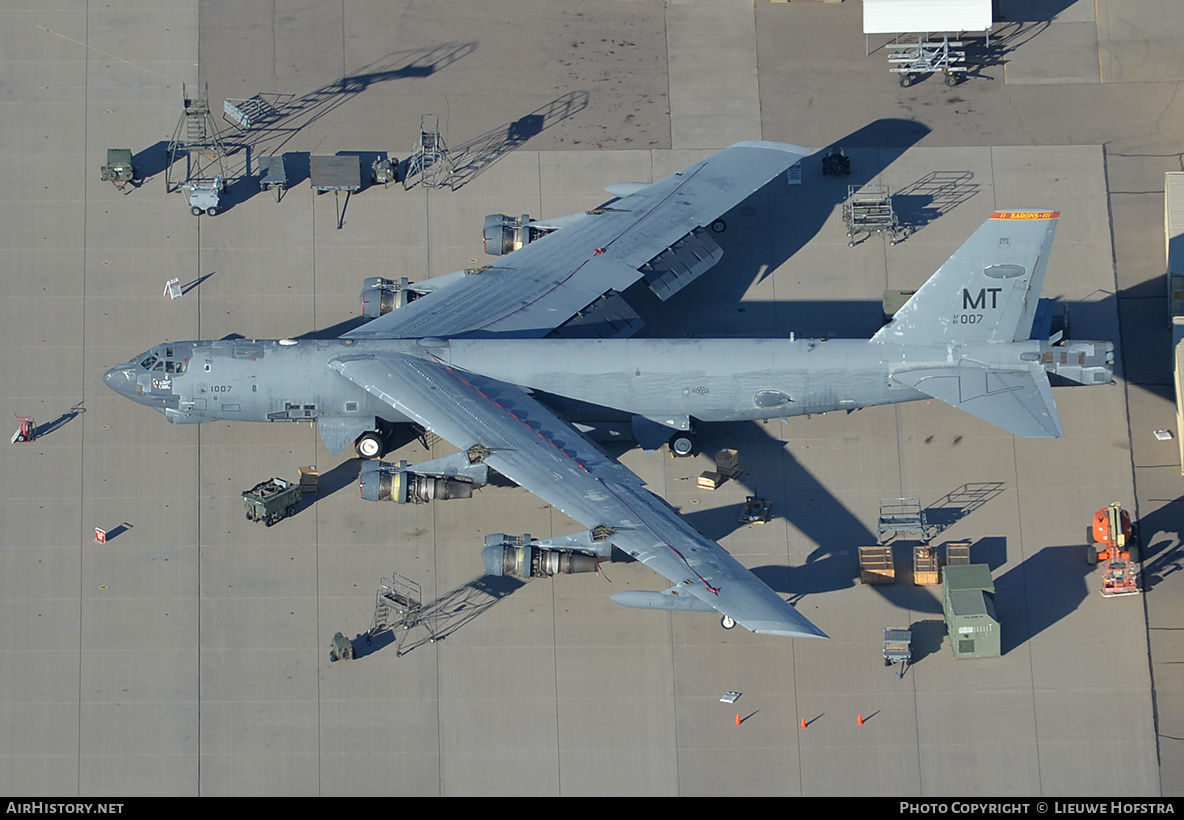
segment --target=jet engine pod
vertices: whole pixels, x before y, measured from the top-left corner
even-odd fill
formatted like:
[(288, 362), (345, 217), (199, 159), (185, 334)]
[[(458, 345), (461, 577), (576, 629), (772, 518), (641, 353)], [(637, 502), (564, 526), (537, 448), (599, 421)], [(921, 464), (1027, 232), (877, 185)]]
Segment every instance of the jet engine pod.
[(487, 254), (498, 256), (511, 253), (530, 242), (529, 222), (531, 217), (525, 214), (517, 218), (502, 214), (492, 214), (485, 217), (483, 232), (484, 249)]
[(421, 295), (410, 288), (411, 282), (406, 278), (394, 280), (377, 277), (368, 277), (364, 281), (361, 297), (363, 315), (370, 318), (376, 318), (404, 306)]
[[(483, 233), (484, 249), (487, 254), (498, 256), (511, 253), (557, 229), (561, 225), (537, 223), (527, 213), (514, 218), (504, 214), (492, 214), (485, 217)], [(559, 221), (583, 217), (582, 213)]]
[(494, 534), (486, 537), (486, 545), (481, 552), (487, 574), (498, 577), (513, 576), (522, 578), (549, 577), (558, 574), (571, 574), (598, 571), (598, 561), (596, 556), (581, 551), (545, 549), (532, 542), (529, 534), (519, 537), (508, 536), (503, 534)]
[(398, 465), (377, 461), (367, 461), (362, 464), (359, 478), (361, 498), (371, 501), (395, 501), (401, 504), (412, 503), (427, 503), (434, 500), (447, 500), (461, 498), (471, 498), (474, 486), (472, 482), (447, 478), (419, 475), (407, 469), (405, 461)]

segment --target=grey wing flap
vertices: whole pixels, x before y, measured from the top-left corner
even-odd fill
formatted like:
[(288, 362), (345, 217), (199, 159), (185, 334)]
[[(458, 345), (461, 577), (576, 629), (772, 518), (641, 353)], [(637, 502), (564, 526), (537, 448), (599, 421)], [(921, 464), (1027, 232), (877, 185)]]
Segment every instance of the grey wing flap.
[(448, 368), (442, 364), (399, 354), (359, 355), (334, 358), (331, 367), (463, 451), (480, 444), (487, 453), (485, 463), (588, 528), (605, 526), (612, 530), (612, 543), (719, 611), (752, 630), (791, 636), (823, 636), (821, 632), (718, 545), (698, 533), (666, 502), (649, 492), (637, 477), (516, 386)]
[(719, 545), (698, 533), (668, 504), (642, 487), (622, 489), (621, 496), (625, 502), (667, 513), (662, 516), (664, 537), (656, 540), (626, 533), (614, 538), (614, 545), (677, 584), (680, 593), (694, 597), (711, 608), (730, 617), (753, 632), (790, 637), (826, 637), (826, 635)]
[(812, 153), (813, 149), (795, 145), (764, 141), (748, 141), (735, 144), (646, 188), (612, 203), (611, 208), (627, 211), (637, 215), (627, 231), (605, 243), (617, 258), (632, 266), (642, 266), (700, 226), (704, 228), (773, 179)]
[(1038, 438), (1056, 438), (1064, 434), (1046, 373), (1039, 364), (1026, 369), (997, 369), (964, 361), (956, 366), (920, 369), (894, 373), (892, 379), (976, 416), (1018, 436)]
[[(770, 142), (742, 142), (646, 187), (533, 242), (488, 266), (345, 334), (349, 338), (403, 338), (507, 335), (534, 339), (548, 334), (608, 293), (619, 293), (644, 276), (659, 298), (667, 298), (716, 264), (723, 254), (706, 226), (808, 154), (810, 149)], [(641, 324), (627, 321), (615, 324), (625, 333), (635, 332)]]

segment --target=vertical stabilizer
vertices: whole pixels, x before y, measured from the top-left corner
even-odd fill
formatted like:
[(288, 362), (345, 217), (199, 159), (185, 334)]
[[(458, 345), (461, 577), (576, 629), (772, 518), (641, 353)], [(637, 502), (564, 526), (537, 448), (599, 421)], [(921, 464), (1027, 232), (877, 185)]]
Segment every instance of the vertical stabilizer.
[(1031, 331), (1059, 211), (996, 211), (939, 269), (874, 337), (871, 341), (924, 345), (956, 343), (1009, 342), (1027, 339)]

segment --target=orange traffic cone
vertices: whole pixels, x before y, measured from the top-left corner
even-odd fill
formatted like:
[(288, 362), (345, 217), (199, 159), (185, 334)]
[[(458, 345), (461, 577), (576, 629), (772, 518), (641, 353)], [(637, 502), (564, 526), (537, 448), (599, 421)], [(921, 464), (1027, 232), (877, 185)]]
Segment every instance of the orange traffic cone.
[(742, 721), (741, 717), (738, 713), (735, 718), (735, 723), (734, 725), (738, 726), (742, 725)]
[(807, 722), (804, 716), (801, 720), (800, 727), (802, 729), (806, 729), (807, 727)]
[(864, 725), (864, 719), (862, 715), (863, 714), (859, 714), (857, 720), (857, 725), (861, 726)]

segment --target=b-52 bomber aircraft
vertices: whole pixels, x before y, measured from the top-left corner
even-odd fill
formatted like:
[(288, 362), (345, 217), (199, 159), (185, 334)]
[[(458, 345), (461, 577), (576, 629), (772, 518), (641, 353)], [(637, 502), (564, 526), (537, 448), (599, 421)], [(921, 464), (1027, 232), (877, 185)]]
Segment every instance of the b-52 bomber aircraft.
[[(789, 637), (826, 637), (788, 603), (572, 426), (611, 417), (629, 419), (641, 445), (652, 450), (669, 440), (672, 451), (690, 451), (693, 422), (764, 419), (937, 398), (1021, 436), (1056, 437), (1063, 433), (1048, 381), (1049, 371), (1085, 385), (1111, 382), (1113, 354), (1111, 343), (1029, 339), (1058, 212), (996, 211), (871, 340), (773, 339), (666, 340), (629, 338), (640, 324), (619, 293), (641, 278), (663, 299), (714, 265), (723, 252), (712, 236), (727, 229), (719, 217), (810, 153), (809, 149), (769, 142), (744, 142), (618, 199), (508, 253), (494, 267), (385, 291), (379, 299), (397, 308), (333, 340), (227, 340), (166, 343), (105, 373), (105, 381), (115, 392), (161, 411), (173, 424), (221, 420), (313, 422), (334, 455), (354, 444), (360, 456), (381, 456), (386, 427), (408, 421), (449, 441), (459, 452), (418, 465), (364, 461), (360, 477), (363, 498), (403, 502), (465, 497), (495, 470), (587, 527), (586, 531), (537, 541), (491, 535), (482, 554), (490, 574), (528, 577), (591, 570), (616, 547), (674, 582), (666, 591), (618, 593), (613, 600), (634, 608), (719, 612), (724, 626)], [(599, 338), (560, 338), (575, 322), (577, 334)]]

